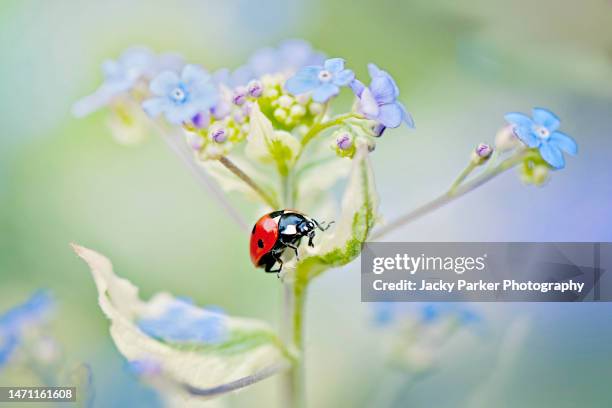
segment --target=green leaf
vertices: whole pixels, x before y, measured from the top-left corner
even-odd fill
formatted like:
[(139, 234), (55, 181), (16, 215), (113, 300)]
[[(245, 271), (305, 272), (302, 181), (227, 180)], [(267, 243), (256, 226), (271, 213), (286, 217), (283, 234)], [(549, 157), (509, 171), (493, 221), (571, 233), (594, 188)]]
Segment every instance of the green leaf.
[[(291, 358), (276, 335), (267, 324), (256, 320), (221, 315), (228, 335), (222, 338), (222, 342), (208, 343), (200, 342), (180, 343), (172, 342), (149, 335), (140, 329), (136, 323), (139, 319), (157, 315), (170, 304), (179, 301), (168, 293), (159, 293), (146, 303), (138, 297), (138, 289), (131, 282), (115, 275), (109, 260), (103, 256), (89, 249), (73, 244), (73, 249), (89, 266), (98, 290), (98, 301), (102, 311), (111, 321), (110, 334), (119, 351), (130, 361), (144, 361), (153, 362), (161, 368), (159, 376), (165, 384), (192, 394), (209, 397), (231, 391), (261, 380), (288, 368), (291, 363)], [(197, 309), (199, 313), (220, 314), (216, 312)]]
[[(362, 245), (366, 240), (375, 223), (377, 217), (378, 197), (376, 192), (372, 170), (367, 156), (368, 154), (367, 146), (361, 145), (353, 160), (352, 167), (347, 186), (343, 197), (340, 218), (336, 220), (336, 225), (333, 231), (322, 233), (320, 242), (312, 249), (307, 249), (307, 254), (295, 267), (295, 277), (297, 286), (303, 285), (316, 276), (330, 268), (345, 265), (360, 255)], [(290, 267), (287, 274), (291, 273)]]

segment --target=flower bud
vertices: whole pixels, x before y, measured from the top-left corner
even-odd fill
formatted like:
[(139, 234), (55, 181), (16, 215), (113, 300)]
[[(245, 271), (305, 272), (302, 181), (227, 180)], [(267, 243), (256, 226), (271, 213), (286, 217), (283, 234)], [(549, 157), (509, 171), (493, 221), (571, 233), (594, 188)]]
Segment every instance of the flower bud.
[(350, 133), (344, 130), (337, 130), (333, 135), (335, 138), (335, 143), (332, 144), (332, 149), (335, 150), (336, 154), (341, 157), (347, 157), (352, 158), (356, 152), (355, 141), (354, 136)]
[(484, 143), (480, 143), (473, 152), (471, 160), (474, 164), (479, 165), (484, 163), (490, 158), (493, 151), (490, 145)]
[(271, 88), (266, 88), (263, 93), (263, 95), (264, 97), (272, 99), (277, 97), (279, 93), (277, 89)]
[(539, 186), (543, 184), (547, 181), (549, 174), (549, 168), (545, 165), (538, 165), (533, 168), (532, 180), (533, 184)]
[(336, 139), (336, 143), (338, 148), (342, 150), (346, 150), (350, 149), (353, 145), (353, 142), (351, 136), (347, 133), (346, 132), (338, 135)]
[(238, 86), (240, 87), (235, 88), (232, 98), (232, 102), (236, 105), (241, 105), (245, 103), (247, 99), (247, 88), (242, 86)]
[(211, 140), (216, 143), (223, 143), (227, 140), (228, 136), (228, 132), (227, 131), (224, 127), (218, 126), (216, 127), (211, 127), (209, 135)]
[(202, 113), (198, 113), (192, 118), (192, 122), (193, 126), (197, 129), (201, 129), (205, 128), (209, 125), (210, 121), (210, 119), (209, 115)]
[(497, 132), (495, 140), (495, 146), (498, 151), (503, 152), (513, 149), (519, 145), (519, 140), (513, 131), (513, 125), (509, 125), (502, 128)]
[(290, 108), (294, 101), (294, 100), (291, 96), (287, 95), (281, 95), (283, 96), (279, 97), (278, 102), (279, 106), (283, 108)]
[(257, 80), (253, 80), (248, 83), (247, 87), (247, 91), (250, 96), (256, 98), (260, 97), (263, 93), (263, 84), (259, 81)]
[(302, 105), (296, 104), (298, 105), (293, 105), (290, 110), (290, 116), (295, 117), (301, 117), (305, 115), (306, 114), (306, 110)]
[(204, 139), (198, 133), (194, 132), (186, 132), (186, 137), (187, 143), (193, 150), (198, 151), (203, 147), (204, 143)]
[(306, 94), (295, 95), (295, 99), (297, 103), (303, 106), (306, 106), (310, 100), (310, 95), (306, 93)]
[(323, 104), (317, 103), (312, 103), (311, 105), (310, 103), (309, 109), (310, 113), (314, 115), (317, 115), (323, 112), (324, 106), (323, 108)]
[(274, 112), (273, 114), (275, 118), (279, 121), (282, 121), (287, 118), (287, 112), (286, 110), (281, 108), (277, 108)]
[(479, 144), (475, 151), (476, 153), (480, 158), (487, 159), (492, 155), (493, 149), (488, 144), (482, 143), (480, 144)]

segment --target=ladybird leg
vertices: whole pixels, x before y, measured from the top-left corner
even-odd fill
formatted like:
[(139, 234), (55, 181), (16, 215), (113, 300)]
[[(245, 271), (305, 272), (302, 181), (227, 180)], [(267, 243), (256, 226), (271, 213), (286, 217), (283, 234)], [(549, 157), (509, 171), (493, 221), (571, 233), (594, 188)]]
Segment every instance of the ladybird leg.
[[(280, 259), (279, 254), (273, 253), (272, 254), (273, 262), (266, 265), (265, 272), (270, 273), (275, 273), (279, 274), (282, 271), (283, 263), (282, 259)], [(276, 263), (280, 264), (278, 268), (273, 270), (272, 268)]]
[(308, 235), (308, 246), (313, 247), (314, 247), (313, 238), (314, 240), (315, 234), (314, 230), (313, 229)]
[(297, 259), (299, 262), (299, 257), (298, 248), (297, 246), (290, 243), (285, 243), (286, 246), (294, 250)]

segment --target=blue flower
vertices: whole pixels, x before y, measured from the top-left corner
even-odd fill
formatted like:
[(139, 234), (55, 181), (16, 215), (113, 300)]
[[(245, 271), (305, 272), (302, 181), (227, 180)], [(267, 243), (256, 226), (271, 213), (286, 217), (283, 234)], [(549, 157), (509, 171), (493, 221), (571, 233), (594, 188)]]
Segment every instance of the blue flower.
[(461, 324), (470, 324), (482, 321), (481, 316), (472, 310), (452, 303), (433, 303), (413, 304), (409, 305), (400, 303), (390, 302), (374, 303), (374, 322), (380, 326), (386, 326), (395, 322), (403, 317), (412, 316), (417, 317), (423, 324), (432, 324), (441, 319), (451, 317), (457, 320)]
[(75, 116), (81, 117), (93, 112), (100, 108), (109, 104), (114, 98), (131, 90), (143, 79), (150, 79), (162, 71), (169, 70), (180, 70), (184, 63), (182, 56), (170, 53), (155, 55), (150, 49), (143, 47), (132, 47), (123, 52), (119, 59), (105, 61), (102, 65), (104, 80), (103, 84), (92, 94), (81, 99), (73, 106), (72, 111)]
[(205, 309), (199, 308), (188, 301), (180, 299), (175, 299), (159, 316), (143, 318), (137, 322), (139, 328), (148, 335), (168, 342), (187, 343), (196, 343), (215, 344), (223, 341), (227, 338), (226, 316), (215, 309)]
[(163, 112), (167, 120), (174, 124), (180, 124), (190, 120), (199, 113), (208, 111), (215, 106), (218, 99), (217, 90), (207, 72), (197, 65), (186, 65), (183, 69), (180, 76), (172, 71), (165, 71), (154, 78), (150, 85), (150, 90), (156, 96), (144, 101), (142, 105), (147, 114), (154, 117)]
[(577, 154), (577, 144), (571, 137), (559, 131), (560, 120), (555, 114), (548, 110), (543, 108), (534, 108), (532, 111), (533, 118), (521, 113), (512, 112), (505, 115), (505, 119), (513, 126), (513, 132), (529, 147), (538, 149), (543, 159), (554, 168), (559, 169), (564, 167), (565, 163), (562, 151), (572, 155)]
[(357, 80), (352, 82), (351, 87), (356, 95), (359, 99), (359, 111), (367, 118), (376, 121), (386, 127), (393, 128), (398, 128), (404, 121), (410, 128), (414, 128), (414, 122), (411, 116), (406, 110), (402, 103), (398, 101), (399, 93), (399, 89), (393, 79), (387, 72), (380, 69), (374, 64), (369, 64), (368, 68), (371, 79), (371, 83), (369, 87)]
[(264, 75), (278, 73), (294, 73), (305, 66), (310, 65), (322, 65), (325, 59), (325, 55), (312, 49), (312, 46), (306, 41), (298, 39), (290, 39), (282, 42), (277, 48), (267, 47), (257, 50), (248, 60), (247, 64), (238, 68), (232, 72), (227, 69), (221, 69), (214, 74), (216, 80), (231, 88), (245, 85), (251, 80), (260, 78)]
[(339, 93), (340, 87), (349, 85), (354, 79), (354, 75), (353, 71), (344, 68), (344, 60), (340, 58), (333, 58), (325, 61), (324, 66), (307, 66), (298, 71), (296, 75), (286, 81), (285, 86), (286, 90), (295, 95), (313, 91), (312, 97), (315, 102), (321, 103), (326, 101)]
[(24, 331), (28, 328), (42, 324), (49, 316), (54, 305), (54, 303), (49, 293), (40, 289), (32, 295), (30, 299), (23, 303), (10, 309), (0, 316), (0, 368), (6, 363), (18, 346)]

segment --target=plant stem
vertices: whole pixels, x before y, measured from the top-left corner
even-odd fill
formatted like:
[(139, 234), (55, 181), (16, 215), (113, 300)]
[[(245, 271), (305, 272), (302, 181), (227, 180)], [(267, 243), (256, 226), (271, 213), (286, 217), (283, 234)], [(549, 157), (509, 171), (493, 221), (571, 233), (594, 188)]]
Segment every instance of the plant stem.
[(378, 239), (390, 232), (423, 216), (437, 209), (486, 183), (498, 175), (522, 162), (526, 158), (530, 156), (533, 152), (526, 150), (521, 150), (502, 162), (495, 167), (487, 171), (469, 182), (451, 189), (445, 193), (429, 202), (398, 218), (374, 233), (371, 237), (372, 241)]
[(191, 152), (184, 148), (185, 143), (178, 140), (176, 135), (165, 131), (160, 125), (159, 127), (162, 137), (169, 147), (172, 152), (187, 166), (198, 182), (206, 188), (227, 212), (230, 217), (235, 221), (242, 230), (248, 231), (249, 227), (241, 215), (227, 199), (224, 193), (214, 181), (213, 182), (203, 168), (196, 163)]
[(225, 156), (223, 156), (218, 159), (220, 163), (251, 187), (270, 207), (274, 209), (278, 209), (279, 205), (277, 201), (271, 196), (267, 193), (252, 179), (245, 173), (234, 163), (230, 159)]
[(477, 166), (477, 164), (472, 161), (468, 164), (468, 165), (460, 174), (450, 187), (449, 192), (451, 192), (455, 191), (460, 184), (466, 179)]
[(283, 407), (290, 408), (305, 408), (304, 380), (304, 356), (302, 342), (303, 328), (302, 321), (304, 305), (303, 296), (297, 296), (295, 282), (285, 282), (283, 285), (283, 318), (281, 330), (281, 337), (289, 349), (295, 356), (292, 367), (284, 373), (282, 380)]

